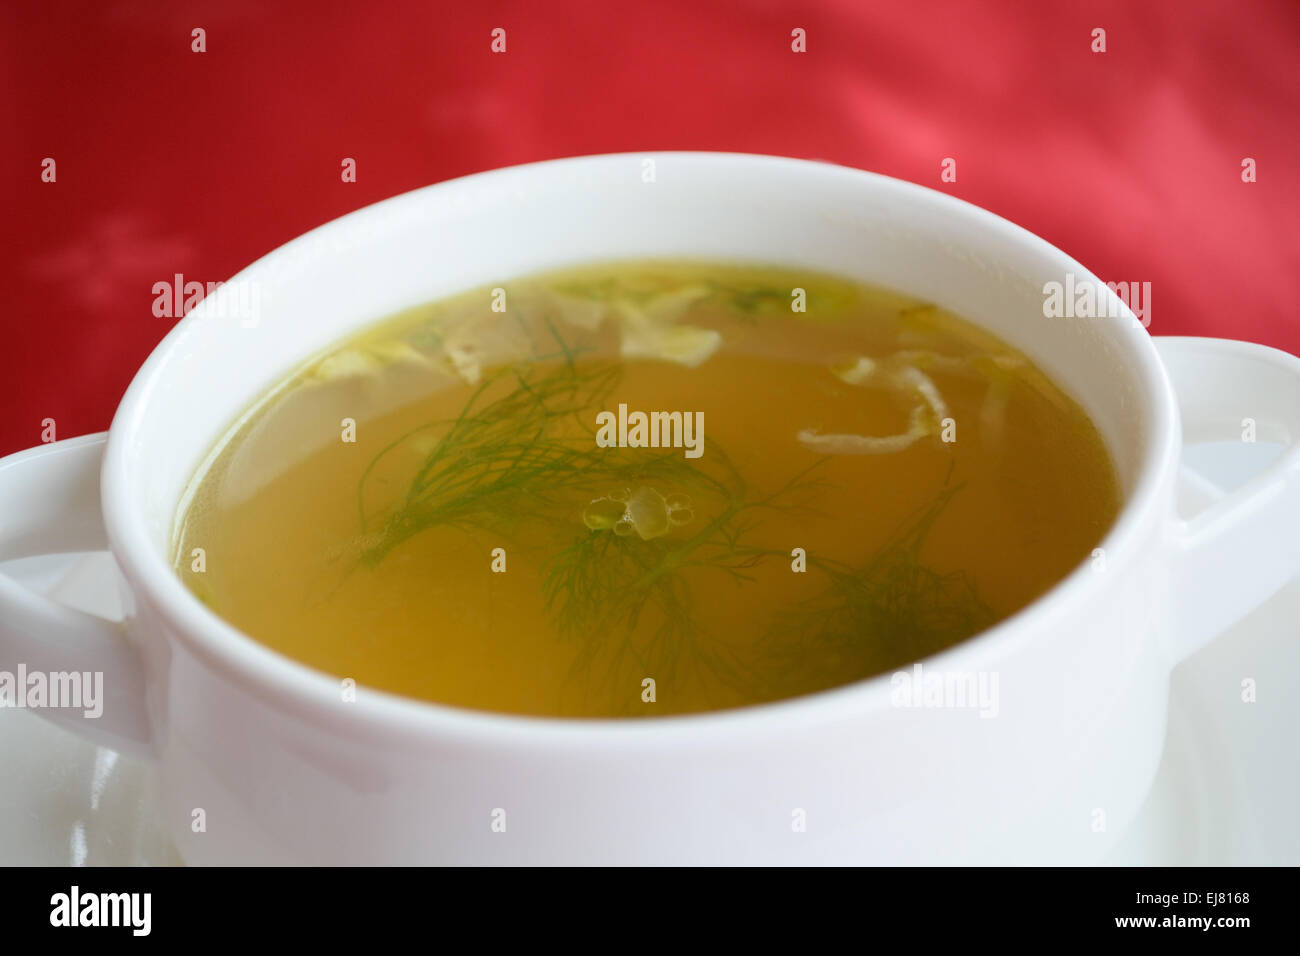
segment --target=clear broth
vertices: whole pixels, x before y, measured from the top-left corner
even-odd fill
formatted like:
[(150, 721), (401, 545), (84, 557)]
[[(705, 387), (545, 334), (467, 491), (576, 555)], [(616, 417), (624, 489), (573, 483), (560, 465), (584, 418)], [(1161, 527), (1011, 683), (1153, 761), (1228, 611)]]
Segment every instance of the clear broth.
[[(195, 477), (176, 532), (175, 567), (192, 591), (221, 616), (259, 642), (339, 679), (445, 704), (519, 714), (587, 717), (648, 716), (713, 710), (801, 695), (890, 671), (963, 640), (1033, 601), (1088, 557), (1119, 512), (1119, 489), (1105, 445), (1082, 410), (1019, 352), (934, 306), (841, 279), (772, 267), (653, 262), (609, 264), (532, 276), (416, 308), (379, 323), (311, 360), (239, 419)], [(699, 457), (690, 456), (683, 430), (664, 431), (667, 447), (602, 447), (597, 415), (675, 411), (704, 425)]]

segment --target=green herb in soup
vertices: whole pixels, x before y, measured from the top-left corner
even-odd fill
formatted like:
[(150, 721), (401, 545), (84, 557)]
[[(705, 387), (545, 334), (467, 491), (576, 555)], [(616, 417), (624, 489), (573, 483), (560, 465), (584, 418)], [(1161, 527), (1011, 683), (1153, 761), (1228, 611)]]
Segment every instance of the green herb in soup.
[(795, 696), (890, 671), (957, 643), (1026, 605), (1088, 557), (1118, 512), (1118, 488), (1105, 447), (1080, 408), (1017, 351), (941, 309), (841, 279), (773, 267), (648, 262), (608, 264), (527, 277), (410, 310), (376, 325), (309, 362), (240, 419), (196, 476), (176, 533), (177, 572), (214, 611), (264, 644), (342, 680), (458, 706), (533, 715), (649, 716), (719, 709)]

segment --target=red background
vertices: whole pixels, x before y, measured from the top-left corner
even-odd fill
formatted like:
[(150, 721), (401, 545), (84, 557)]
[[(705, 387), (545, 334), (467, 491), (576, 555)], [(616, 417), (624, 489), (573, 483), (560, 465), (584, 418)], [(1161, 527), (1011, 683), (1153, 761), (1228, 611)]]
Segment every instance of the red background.
[[(648, 149), (725, 149), (827, 159), (938, 187), (1001, 214), (1065, 249), (1107, 281), (1151, 281), (1151, 331), (1249, 338), (1300, 353), (1293, 287), (1300, 270), (1296, 161), (1300, 145), (1300, 2), (924, 2), (724, 3), (708, 0), (662, 2), (356, 3), (161, 2), (9, 3), (0, 13), (0, 178), (5, 246), (0, 261), (1, 455), (40, 441), (42, 418), (55, 418), (59, 438), (104, 428), (134, 371), (175, 320), (154, 318), (152, 285), (178, 274), (202, 282), (224, 279), (275, 246), (349, 210), (420, 185), (488, 168), (574, 154)], [(357, 158), (358, 182), (340, 182), (341, 158)], [(942, 158), (957, 159), (957, 183), (939, 182)], [(492, 28), (507, 29), (507, 53), (489, 51)], [(1258, 161), (1258, 183), (1241, 182), (1242, 158)], [(1107, 53), (1090, 52), (1092, 28), (1107, 30)], [(190, 52), (193, 27), (207, 30), (207, 53)], [(57, 183), (40, 182), (44, 157), (57, 161)], [(794, 27), (807, 30), (806, 54), (789, 49)]]

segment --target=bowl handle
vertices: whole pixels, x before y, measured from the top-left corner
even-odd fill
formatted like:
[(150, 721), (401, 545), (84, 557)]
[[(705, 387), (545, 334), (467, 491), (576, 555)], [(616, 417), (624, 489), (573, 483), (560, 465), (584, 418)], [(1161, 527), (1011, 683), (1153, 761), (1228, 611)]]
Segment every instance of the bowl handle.
[[(59, 604), (0, 573), (0, 709), (16, 705), (19, 699), (45, 717), (93, 741), (126, 752), (148, 751), (149, 733), (142, 654), (126, 635), (124, 626)], [(0, 459), (0, 561), (35, 555), (107, 549), (100, 502), (99, 475), (106, 432), (38, 446)], [(79, 697), (77, 707), (51, 707)]]
[(1186, 337), (1155, 337), (1154, 342), (1173, 383), (1181, 418), (1184, 443), (1256, 440), (1286, 445), (1280, 458), (1240, 488), (1221, 497), (1192, 518), (1173, 522), (1173, 599), (1176, 621), (1174, 654), (1178, 661), (1188, 657), (1268, 598), (1300, 572), (1300, 359), (1285, 352), (1251, 343), (1222, 339)]

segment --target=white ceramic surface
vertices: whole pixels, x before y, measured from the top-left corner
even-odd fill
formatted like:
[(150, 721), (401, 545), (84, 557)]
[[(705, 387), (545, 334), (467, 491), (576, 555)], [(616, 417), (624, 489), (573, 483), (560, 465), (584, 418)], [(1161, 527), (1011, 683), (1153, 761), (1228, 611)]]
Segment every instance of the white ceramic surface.
[[(1300, 567), (1300, 451), (1292, 445), (1270, 469), (1188, 522), (1173, 514), (1182, 418), (1195, 438), (1232, 437), (1253, 417), (1261, 439), (1292, 443), (1300, 432), (1300, 360), (1266, 348), (1218, 340), (1150, 339), (1108, 289), (1062, 253), (997, 217), (927, 189), (825, 164), (717, 154), (656, 154), (656, 182), (642, 183), (643, 155), (582, 158), (504, 170), (417, 191), (337, 220), (275, 252), (235, 278), (262, 291), (264, 313), (254, 325), (229, 320), (221, 289), (183, 319), (147, 361), (121, 404), (103, 458), (95, 437), (60, 443), (0, 460), (0, 557), (110, 546), (126, 578), (122, 627), (66, 610), (0, 575), (0, 666), (20, 661), (41, 670), (103, 670), (110, 702), (99, 721), (62, 718), (79, 731), (152, 758), (158, 771), (159, 817), (186, 862), (838, 862), (1087, 861), (1100, 859), (1141, 806), (1160, 761), (1171, 668), (1290, 580)], [(337, 683), (242, 637), (191, 597), (167, 565), (169, 533), (185, 483), (216, 436), (254, 396), (308, 354), (353, 327), (423, 300), (544, 267), (582, 260), (654, 256), (756, 259), (807, 265), (884, 284), (952, 308), (1020, 346), (1084, 404), (1111, 447), (1126, 495), (1125, 512), (1103, 543), (1106, 563), (1082, 567), (1040, 601), (976, 638), (926, 661), (934, 671), (999, 673), (999, 715), (892, 707), (888, 676), (793, 701), (719, 714), (644, 722), (563, 722), (469, 713), (366, 691), (347, 704)], [(1044, 319), (1042, 285), (1071, 275), (1093, 286), (1118, 319)], [(497, 808), (508, 812), (506, 833), (491, 827)], [(798, 810), (806, 814), (806, 833), (790, 825)], [(190, 826), (201, 809), (206, 831)]]

